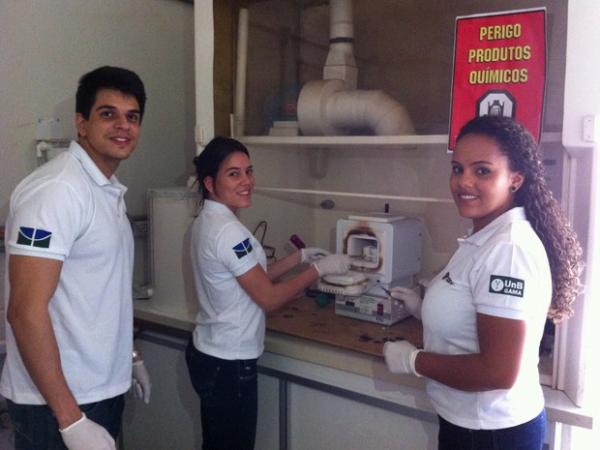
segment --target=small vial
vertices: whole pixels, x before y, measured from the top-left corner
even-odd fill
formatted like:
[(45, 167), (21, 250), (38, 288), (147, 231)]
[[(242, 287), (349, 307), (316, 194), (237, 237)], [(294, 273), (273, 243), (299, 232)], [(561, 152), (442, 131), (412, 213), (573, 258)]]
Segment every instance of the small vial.
[(299, 250), (303, 248), (307, 248), (305, 244), (300, 237), (295, 234), (293, 234), (290, 238), (290, 242)]

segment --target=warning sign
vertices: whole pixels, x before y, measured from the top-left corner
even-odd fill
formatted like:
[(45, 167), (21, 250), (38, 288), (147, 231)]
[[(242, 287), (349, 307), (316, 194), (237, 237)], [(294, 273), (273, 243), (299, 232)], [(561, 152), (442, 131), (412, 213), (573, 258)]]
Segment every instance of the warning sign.
[(475, 117), (483, 115), (503, 115), (515, 119), (528, 129), (539, 143), (541, 134), (543, 106), (545, 90), (546, 68), (546, 12), (545, 8), (489, 14), (457, 17), (454, 54), (454, 66), (450, 118), (449, 149), (454, 150), (457, 135), (464, 124)]

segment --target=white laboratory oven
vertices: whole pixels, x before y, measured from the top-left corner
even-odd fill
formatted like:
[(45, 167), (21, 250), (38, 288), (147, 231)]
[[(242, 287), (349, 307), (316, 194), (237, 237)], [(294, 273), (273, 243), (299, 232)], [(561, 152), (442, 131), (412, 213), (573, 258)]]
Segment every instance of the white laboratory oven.
[(321, 279), (318, 286), (321, 291), (336, 294), (335, 309), (337, 314), (384, 324), (390, 325), (404, 318), (408, 315), (401, 303), (390, 298), (386, 291), (395, 286), (413, 286), (414, 277), (421, 269), (422, 235), (422, 222), (414, 218), (384, 214), (352, 215), (345, 219), (338, 219), (336, 229), (336, 252), (349, 255), (351, 262), (351, 272), (338, 276), (326, 276)]

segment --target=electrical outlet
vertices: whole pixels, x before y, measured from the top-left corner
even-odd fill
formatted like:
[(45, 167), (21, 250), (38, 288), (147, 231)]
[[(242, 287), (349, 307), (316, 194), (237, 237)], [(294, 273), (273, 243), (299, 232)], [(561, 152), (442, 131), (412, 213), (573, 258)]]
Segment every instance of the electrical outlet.
[(596, 116), (592, 115), (586, 115), (583, 119), (583, 141), (591, 143), (596, 142), (596, 135), (598, 131), (596, 130), (597, 126), (596, 121)]
[(39, 118), (36, 125), (36, 140), (50, 140), (63, 139), (63, 134), (62, 125), (59, 118)]
[(208, 143), (206, 142), (205, 141), (205, 128), (199, 125), (196, 125), (195, 130), (195, 142), (200, 145), (204, 146)]

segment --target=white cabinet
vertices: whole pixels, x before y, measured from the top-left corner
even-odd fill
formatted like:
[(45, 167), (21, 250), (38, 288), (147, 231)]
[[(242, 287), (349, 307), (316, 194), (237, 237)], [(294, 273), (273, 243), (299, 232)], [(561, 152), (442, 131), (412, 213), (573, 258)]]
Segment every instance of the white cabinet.
[[(192, 450), (202, 448), (202, 431), (200, 413), (200, 401), (191, 384), (185, 360), (185, 347), (188, 341), (184, 338), (175, 338), (167, 334), (144, 331), (136, 341), (136, 347), (142, 354), (148, 370), (151, 375), (152, 387), (151, 402), (147, 405), (128, 394), (124, 416), (120, 450), (163, 450), (167, 449)], [(275, 450), (279, 448), (278, 406), (278, 381), (272, 378), (259, 375), (259, 419), (257, 429), (256, 449)]]
[[(259, 415), (257, 427), (256, 450), (325, 450), (336, 449), (357, 450), (386, 450), (391, 448), (432, 450), (436, 448), (437, 423), (435, 417), (430, 411), (408, 404), (417, 392), (419, 397), (424, 397), (422, 391), (405, 386), (396, 386), (388, 393), (370, 378), (266, 353), (259, 361)], [(184, 356), (186, 340), (161, 333), (144, 331), (136, 341), (136, 346), (141, 352), (152, 378), (152, 396), (150, 404), (146, 405), (128, 395), (124, 417), (121, 450), (162, 450), (167, 449), (190, 450), (201, 448), (202, 440), (200, 413), (200, 402), (190, 383)]]

